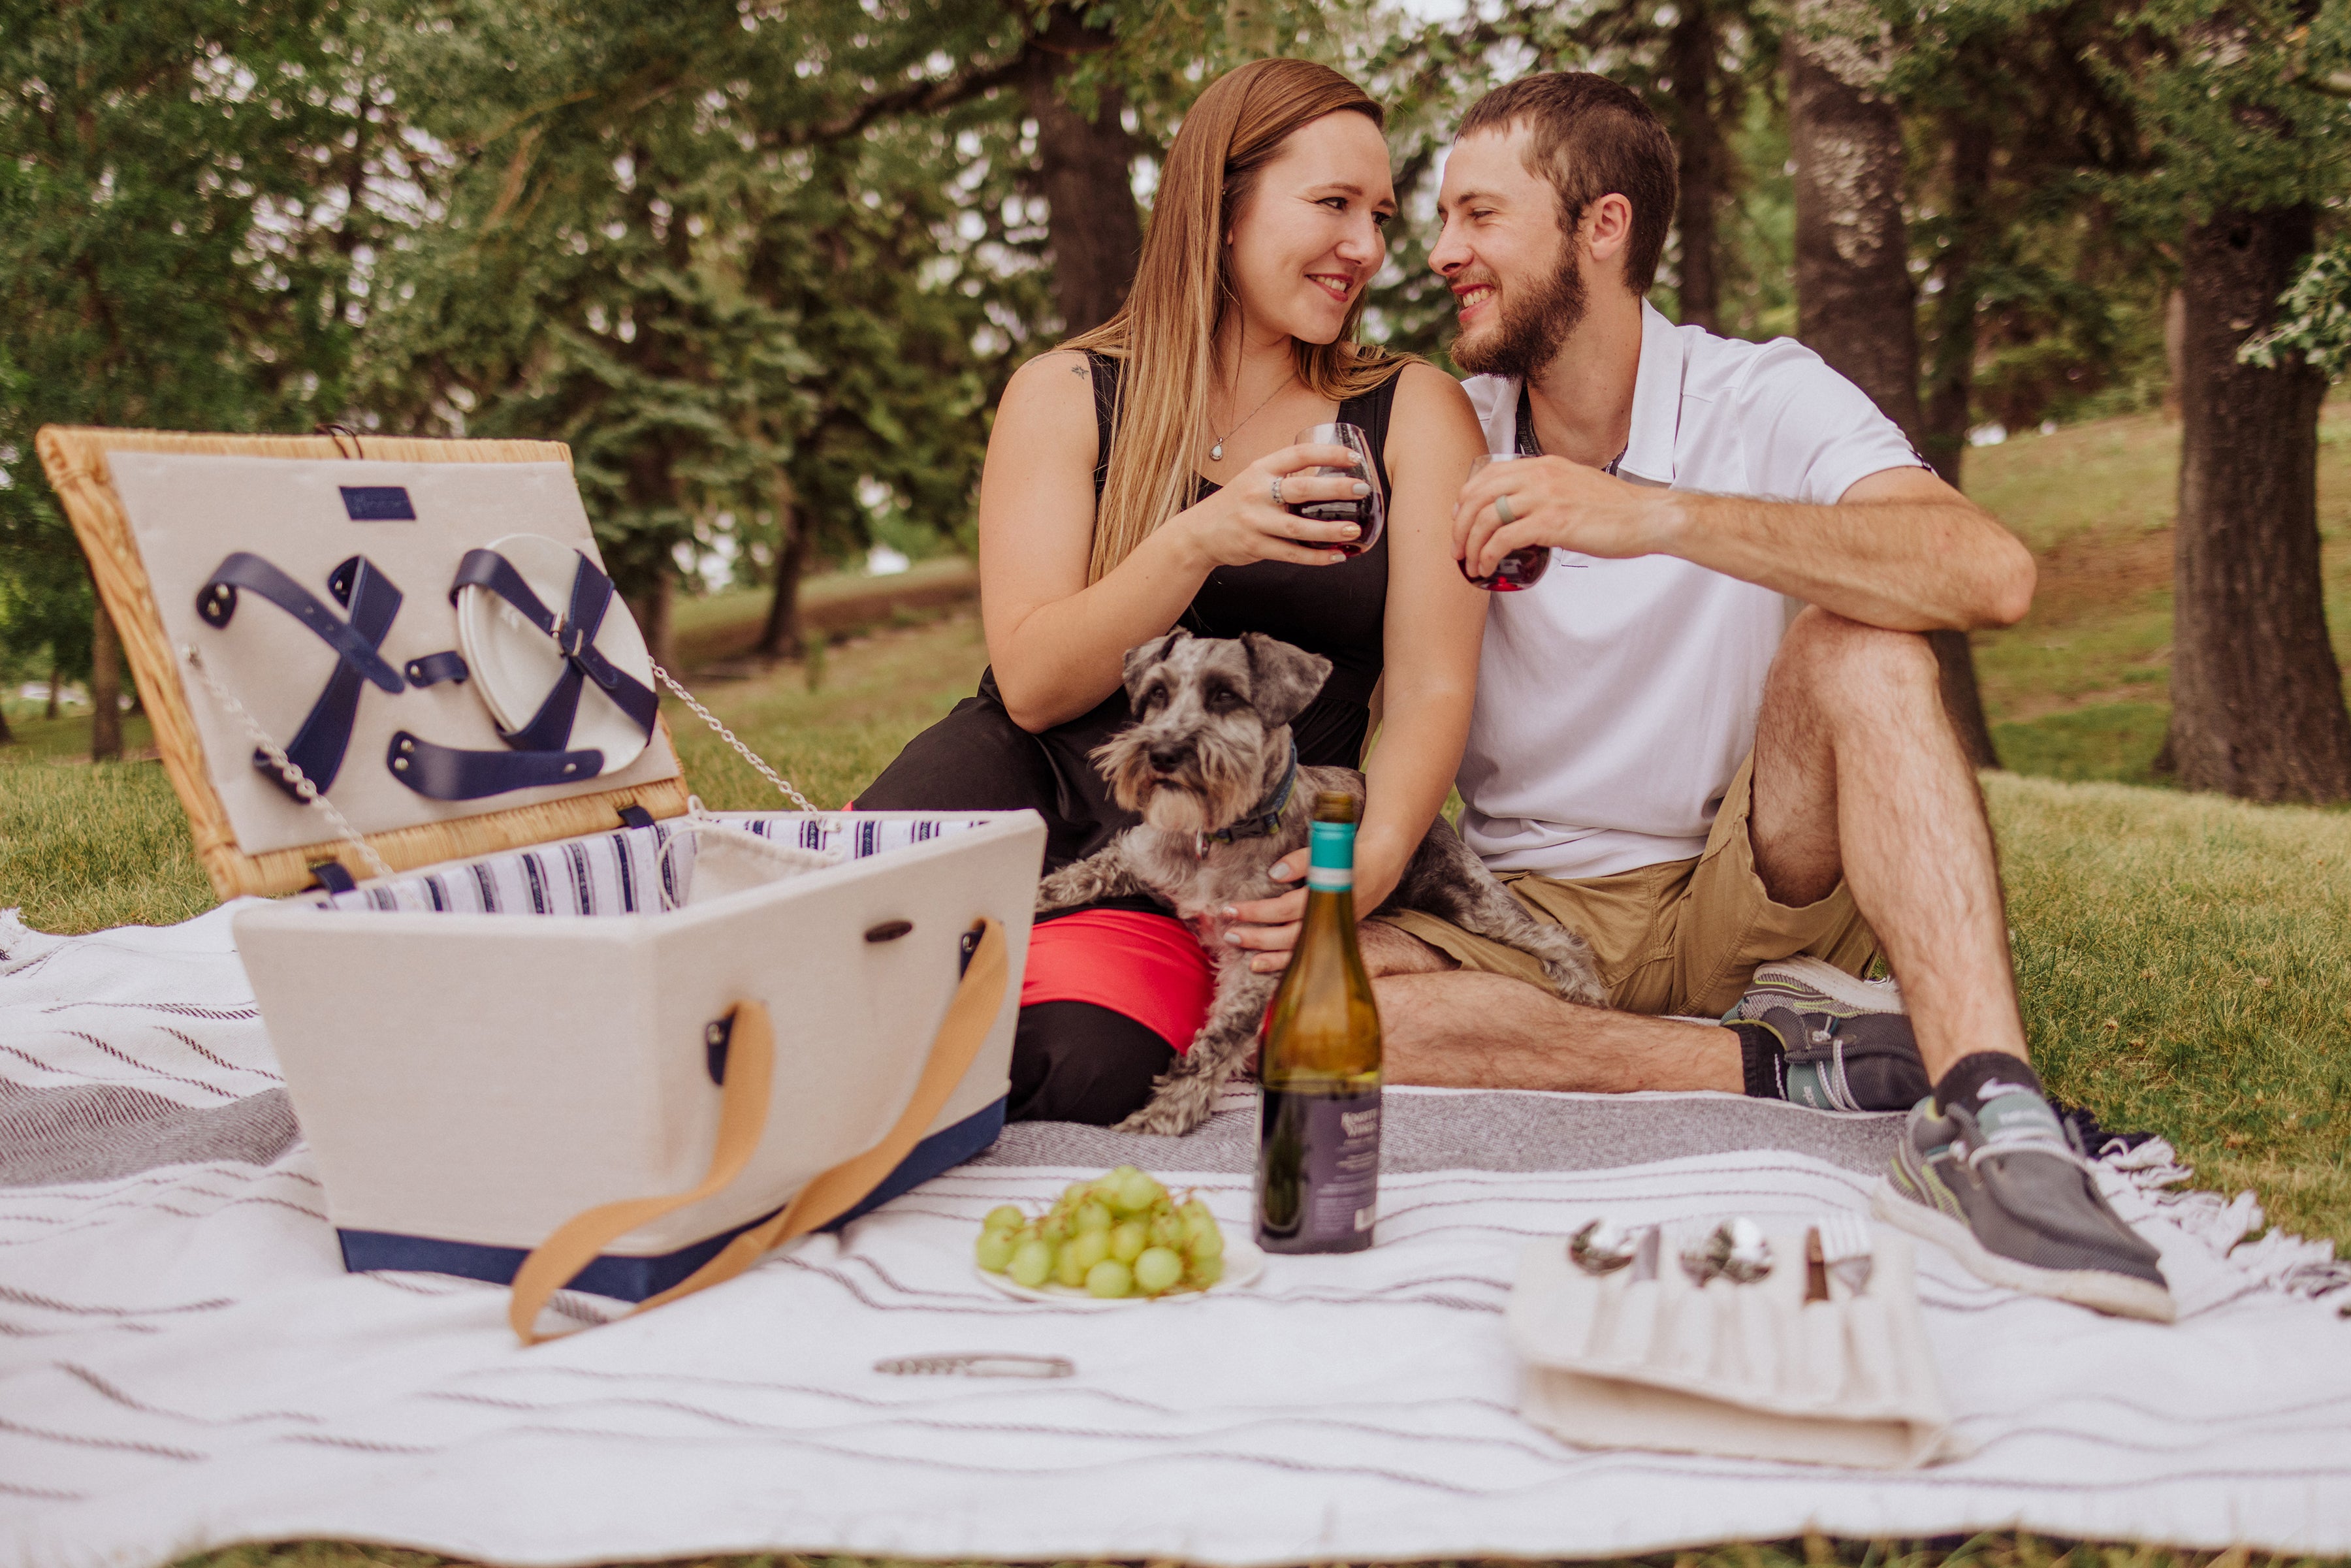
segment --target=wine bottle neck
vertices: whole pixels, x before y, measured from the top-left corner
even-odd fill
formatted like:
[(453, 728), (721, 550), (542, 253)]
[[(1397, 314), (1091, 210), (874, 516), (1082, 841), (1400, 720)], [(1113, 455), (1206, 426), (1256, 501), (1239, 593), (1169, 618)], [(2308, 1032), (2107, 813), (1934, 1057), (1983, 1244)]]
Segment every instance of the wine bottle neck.
[(1351, 893), (1353, 880), (1353, 846), (1356, 828), (1354, 823), (1314, 821), (1310, 827), (1310, 865), (1306, 878), (1310, 894)]

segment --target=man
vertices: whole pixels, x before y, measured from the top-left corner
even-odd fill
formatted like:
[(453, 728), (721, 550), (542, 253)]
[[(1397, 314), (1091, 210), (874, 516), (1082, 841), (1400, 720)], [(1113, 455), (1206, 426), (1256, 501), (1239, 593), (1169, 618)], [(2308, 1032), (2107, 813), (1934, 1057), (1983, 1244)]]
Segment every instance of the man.
[[(1984, 1279), (2128, 1315), (2169, 1320), (2173, 1307), (2154, 1251), (2107, 1208), (2027, 1061), (1991, 838), (1973, 773), (1942, 708), (1928, 630), (2011, 624), (2029, 609), (2036, 569), (2018, 539), (1934, 475), (1865, 395), (1799, 344), (1739, 342), (1671, 324), (1646, 303), (1676, 202), (1671, 138), (1635, 93), (1593, 74), (1527, 78), (1488, 95), (1466, 117), (1442, 181), (1443, 235), (1431, 258), (1460, 302), (1456, 348), (1494, 451), (1528, 455), (1491, 465), (1463, 491), (1455, 527), (1465, 569), (1483, 574), (1520, 546), (1567, 550), (1534, 590), (1494, 599), (1461, 788), (1464, 837), (1532, 911), (1590, 939), (1618, 1011), (1573, 1008), (1528, 983), (1521, 956), (1426, 915), (1406, 915), (1366, 928), (1395, 1082), (1565, 1090), (1713, 1089), (1800, 1097), (1839, 1109), (1915, 1108), (1876, 1207), (1883, 1218), (1948, 1246)], [(1901, 991), (1853, 980), (1882, 948)]]

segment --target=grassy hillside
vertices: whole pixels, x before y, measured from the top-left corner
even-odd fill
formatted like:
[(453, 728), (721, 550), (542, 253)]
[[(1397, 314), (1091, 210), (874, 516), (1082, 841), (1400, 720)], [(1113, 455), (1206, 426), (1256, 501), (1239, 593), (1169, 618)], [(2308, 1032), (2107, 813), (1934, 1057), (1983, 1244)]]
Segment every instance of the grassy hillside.
[[(2019, 627), (1975, 638), (1979, 675), (2002, 760), (2019, 773), (2148, 784), (2168, 717), (2172, 608), (2172, 528), (2175, 513), (2179, 427), (2157, 414), (2101, 421), (1970, 452), (1964, 474), (1966, 490), (2024, 538), (2038, 559), (2042, 574), (2033, 611)], [(2338, 659), (2351, 669), (2351, 402), (2330, 404), (2322, 420), (2319, 487), (2329, 619)]]

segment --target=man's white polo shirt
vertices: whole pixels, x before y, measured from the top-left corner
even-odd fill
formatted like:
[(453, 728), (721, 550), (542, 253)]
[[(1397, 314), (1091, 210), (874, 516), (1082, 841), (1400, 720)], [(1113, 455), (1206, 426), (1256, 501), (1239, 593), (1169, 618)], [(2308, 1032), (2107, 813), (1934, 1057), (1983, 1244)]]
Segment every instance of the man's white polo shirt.
[[(1579, 880), (1698, 855), (1720, 802), (1752, 743), (1767, 670), (1798, 604), (1777, 592), (1661, 555), (1552, 569), (1532, 591), (1493, 596), (1481, 655), (1478, 696), (1459, 779), (1465, 841), (1492, 867)], [(1830, 505), (1867, 475), (1922, 464), (1897, 427), (1856, 387), (1791, 339), (1755, 344), (1674, 325), (1645, 302), (1641, 351), (1622, 478), (1687, 490)], [(1487, 375), (1466, 382), (1493, 452), (1514, 451), (1520, 382)]]

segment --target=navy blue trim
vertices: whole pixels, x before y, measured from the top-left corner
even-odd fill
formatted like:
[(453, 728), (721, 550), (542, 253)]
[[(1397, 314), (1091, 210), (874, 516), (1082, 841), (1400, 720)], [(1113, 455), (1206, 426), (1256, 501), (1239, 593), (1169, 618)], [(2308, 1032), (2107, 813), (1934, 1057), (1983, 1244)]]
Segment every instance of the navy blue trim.
[[(338, 1229), (346, 1271), (403, 1270), (435, 1272), (507, 1285), (528, 1254), (526, 1249), (368, 1230)], [(996, 1142), (1004, 1125), (1008, 1100), (1000, 1098), (984, 1110), (924, 1139), (865, 1199), (823, 1229), (836, 1230), (883, 1203), (978, 1155)], [(772, 1217), (774, 1211), (670, 1254), (655, 1257), (599, 1256), (567, 1288), (624, 1301), (642, 1301), (666, 1291), (691, 1275), (735, 1237)]]

